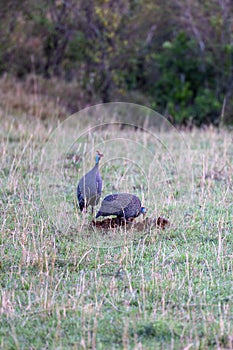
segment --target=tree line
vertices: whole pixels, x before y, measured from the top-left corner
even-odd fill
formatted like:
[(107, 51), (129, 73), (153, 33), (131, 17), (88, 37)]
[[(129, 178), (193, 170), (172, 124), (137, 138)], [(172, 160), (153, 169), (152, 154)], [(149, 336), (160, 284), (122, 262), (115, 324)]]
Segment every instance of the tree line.
[(223, 120), (227, 123), (233, 123), (233, 2), (229, 0), (107, 0), (20, 0), (0, 1), (0, 74), (8, 73), (23, 79), (32, 72), (49, 79), (56, 77), (68, 82), (78, 81), (87, 98), (98, 95), (99, 101), (106, 102), (117, 100), (144, 103), (159, 112), (169, 117), (176, 124), (194, 123), (198, 125), (212, 123), (217, 125)]

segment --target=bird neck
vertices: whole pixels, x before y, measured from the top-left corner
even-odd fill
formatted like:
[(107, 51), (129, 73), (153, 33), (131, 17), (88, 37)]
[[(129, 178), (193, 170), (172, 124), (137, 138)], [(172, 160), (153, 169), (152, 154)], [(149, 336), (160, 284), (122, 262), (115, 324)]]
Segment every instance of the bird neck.
[(96, 164), (94, 165), (98, 166), (99, 162), (100, 159), (98, 155), (96, 157)]
[(99, 163), (96, 163), (93, 168), (94, 169), (92, 170), (97, 172), (99, 168)]

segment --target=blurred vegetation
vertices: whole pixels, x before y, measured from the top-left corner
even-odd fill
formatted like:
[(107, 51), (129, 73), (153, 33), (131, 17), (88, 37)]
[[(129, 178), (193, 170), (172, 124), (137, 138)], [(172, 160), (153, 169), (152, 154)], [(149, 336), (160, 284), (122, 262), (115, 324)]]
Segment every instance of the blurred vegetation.
[[(0, 75), (7, 73), (23, 81), (32, 73), (48, 82), (44, 85), (55, 86), (61, 83), (62, 88), (53, 92), (71, 112), (76, 112), (80, 107), (99, 102), (124, 101), (144, 104), (169, 117), (174, 123), (188, 125), (193, 123), (197, 125), (210, 124), (233, 123), (233, 2), (229, 0), (173, 0), (92, 0), (88, 1), (82, 0), (12, 0), (6, 1), (0, 0)], [(65, 93), (67, 85), (72, 92)], [(49, 92), (45, 87), (44, 94)], [(56, 84), (51, 84), (55, 78)]]

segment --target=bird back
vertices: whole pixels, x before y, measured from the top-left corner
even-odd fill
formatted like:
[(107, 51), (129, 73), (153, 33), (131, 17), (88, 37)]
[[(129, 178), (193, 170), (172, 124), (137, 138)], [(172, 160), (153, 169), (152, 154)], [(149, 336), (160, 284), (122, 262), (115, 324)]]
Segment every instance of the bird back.
[(100, 210), (98, 212), (96, 216), (97, 219), (99, 216), (103, 216), (116, 215), (120, 217), (124, 217), (127, 219), (131, 217), (135, 217), (139, 215), (141, 210), (141, 204), (140, 199), (136, 196), (131, 194), (125, 193), (121, 193), (117, 194), (112, 194), (105, 197), (101, 204)]

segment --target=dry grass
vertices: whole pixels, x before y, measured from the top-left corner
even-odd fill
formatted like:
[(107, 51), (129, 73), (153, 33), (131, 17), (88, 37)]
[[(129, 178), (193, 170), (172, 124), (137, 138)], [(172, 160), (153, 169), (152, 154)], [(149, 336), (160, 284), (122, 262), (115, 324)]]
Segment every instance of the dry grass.
[[(156, 160), (152, 168), (145, 154), (139, 152), (139, 162), (149, 169), (145, 180), (135, 164), (129, 164), (136, 144), (128, 147), (117, 146), (118, 141), (114, 141), (113, 146), (102, 150), (105, 155), (101, 170), (104, 181), (104, 194), (114, 190), (127, 190), (138, 193), (149, 208), (149, 216), (165, 215), (171, 222), (171, 227), (163, 231), (144, 230), (137, 240), (120, 241), (120, 246), (111, 243), (106, 250), (95, 246), (98, 241), (104, 242), (104, 237), (95, 237), (96, 242), (90, 242), (79, 214), (78, 226), (65, 230), (57, 230), (50, 219), (50, 213), (44, 209), (40, 200), (39, 185), (41, 153), (54, 124), (46, 125), (40, 120), (9, 118), (6, 112), (1, 116), (0, 145), (1, 158), (0, 181), (0, 244), (1, 254), (0, 273), (1, 277), (0, 316), (0, 347), (4, 349), (69, 349), (229, 349), (233, 349), (232, 294), (232, 278), (233, 270), (232, 257), (233, 245), (232, 241), (233, 217), (232, 194), (233, 152), (232, 135), (223, 129), (220, 133), (211, 129), (204, 131), (197, 130), (183, 134), (187, 147), (185, 156), (176, 132), (158, 135), (165, 140), (173, 157), (170, 163), (167, 149), (156, 147)], [(81, 158), (64, 158), (68, 191), (67, 198), (72, 212), (72, 189), (80, 176), (86, 149), (76, 147)], [(155, 144), (148, 135), (130, 129), (116, 131), (125, 142), (129, 137), (150, 149)], [(116, 130), (102, 130), (97, 133), (96, 140), (112, 140)], [(126, 158), (124, 162), (116, 160), (107, 163), (108, 157), (114, 159), (123, 147)], [(173, 173), (170, 166), (175, 164), (178, 171)], [(112, 242), (111, 231), (108, 235), (108, 241)], [(90, 135), (83, 142), (88, 144)], [(90, 156), (90, 165), (94, 161)]]
[(0, 79), (0, 107), (7, 117), (10, 115), (14, 115), (14, 117), (25, 115), (27, 118), (47, 120), (50, 125), (52, 119), (56, 120), (58, 119), (63, 120), (71, 114), (92, 104), (100, 103), (101, 102), (98, 96), (85, 94), (83, 89), (78, 82), (64, 82), (63, 80), (54, 78), (52, 79), (46, 79), (40, 76), (33, 75), (29, 75), (23, 80), (19, 80), (7, 74)]

